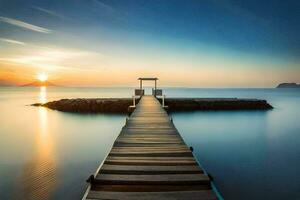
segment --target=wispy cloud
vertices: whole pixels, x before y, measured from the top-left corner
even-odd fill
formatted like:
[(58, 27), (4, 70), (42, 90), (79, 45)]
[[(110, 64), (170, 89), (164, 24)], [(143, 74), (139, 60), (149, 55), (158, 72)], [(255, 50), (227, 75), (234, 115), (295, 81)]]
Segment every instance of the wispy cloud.
[(247, 18), (250, 20), (252, 20), (263, 24), (264, 25), (268, 25), (268, 21), (264, 18), (260, 16), (259, 16), (253, 12), (252, 12), (249, 10), (235, 4), (234, 1), (228, 0), (212, 0), (212, 2), (216, 5), (220, 6), (224, 9), (234, 14), (242, 17)]
[(0, 22), (2, 22), (16, 26), (26, 29), (31, 30), (36, 32), (47, 33), (47, 34), (52, 32), (51, 30), (38, 26), (28, 23), (18, 20), (10, 18), (5, 17), (1, 17), (0, 15)]
[(58, 48), (38, 47), (30, 46), (30, 52), (24, 53), (16, 56), (0, 57), (0, 63), (9, 63), (18, 65), (24, 67), (34, 67), (42, 69), (48, 71), (54, 71), (52, 70), (59, 71), (63, 70), (78, 71), (98, 71), (103, 69), (100, 67), (104, 62), (104, 56), (97, 52), (80, 50), (76, 49), (64, 49)]
[(32, 8), (39, 11), (55, 17), (62, 18), (60, 19), (65, 18), (63, 15), (59, 14), (58, 13), (51, 10), (46, 9), (41, 7), (36, 6), (32, 6)]
[(0, 38), (0, 41), (5, 42), (12, 44), (23, 45), (25, 45), (25, 43), (20, 41), (10, 39), (4, 38)]
[(112, 6), (100, 0), (93, 0), (91, 5), (93, 6), (92, 9), (96, 12), (97, 12), (103, 16), (108, 17), (119, 20), (120, 21), (125, 21), (124, 18), (125, 13), (124, 13)]
[(102, 11), (105, 11), (112, 14), (113, 13), (117, 11), (113, 8), (113, 7), (108, 4), (105, 3), (100, 0), (93, 0), (93, 3), (94, 1), (96, 5), (101, 8)]

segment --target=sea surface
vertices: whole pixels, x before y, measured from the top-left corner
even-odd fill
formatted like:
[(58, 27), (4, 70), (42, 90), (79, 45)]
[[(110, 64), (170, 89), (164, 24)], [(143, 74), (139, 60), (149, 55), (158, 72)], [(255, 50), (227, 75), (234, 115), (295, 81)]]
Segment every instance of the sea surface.
[[(86, 189), (87, 185), (85, 181), (89, 175), (93, 174), (106, 155), (125, 122), (126, 115), (92, 114), (72, 114), (27, 105), (38, 102), (45, 102), (62, 98), (107, 97), (131, 97), (134, 88), (87, 88), (43, 87), (39, 88), (27, 87), (0, 87), (0, 199), (81, 199)], [(212, 176), (216, 187), (224, 199), (300, 199), (300, 89), (207, 89), (185, 88), (165, 88), (164, 92), (167, 97), (226, 97), (257, 98), (266, 99), (275, 109), (268, 111), (227, 111), (183, 112), (171, 114), (177, 128), (188, 145), (194, 147), (194, 154), (204, 169)]]

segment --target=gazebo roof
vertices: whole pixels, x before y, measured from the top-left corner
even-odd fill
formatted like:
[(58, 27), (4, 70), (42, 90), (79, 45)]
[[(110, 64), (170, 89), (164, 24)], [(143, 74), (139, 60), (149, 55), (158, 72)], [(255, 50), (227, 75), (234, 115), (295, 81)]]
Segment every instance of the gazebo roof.
[(158, 78), (154, 77), (155, 78), (145, 77), (141, 77), (137, 79), (140, 80), (158, 80)]

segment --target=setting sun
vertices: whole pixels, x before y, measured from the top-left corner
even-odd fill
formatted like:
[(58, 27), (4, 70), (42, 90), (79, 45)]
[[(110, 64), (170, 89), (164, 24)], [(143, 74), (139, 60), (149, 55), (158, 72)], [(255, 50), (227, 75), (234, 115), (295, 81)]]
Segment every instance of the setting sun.
[(42, 82), (46, 81), (48, 78), (47, 74), (43, 73), (42, 73), (38, 75), (38, 80)]

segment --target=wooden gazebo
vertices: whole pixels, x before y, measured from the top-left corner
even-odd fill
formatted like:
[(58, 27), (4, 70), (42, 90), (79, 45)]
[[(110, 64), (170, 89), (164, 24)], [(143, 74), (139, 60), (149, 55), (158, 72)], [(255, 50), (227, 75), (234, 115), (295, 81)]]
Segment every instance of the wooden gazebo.
[(152, 94), (155, 96), (160, 95), (162, 95), (162, 90), (158, 90), (157, 87), (157, 82), (158, 78), (154, 77), (155, 78), (149, 77), (141, 77), (137, 79), (140, 81), (140, 88), (135, 90), (135, 95), (141, 96), (144, 95), (143, 82), (144, 81), (154, 81), (154, 90), (152, 90)]

